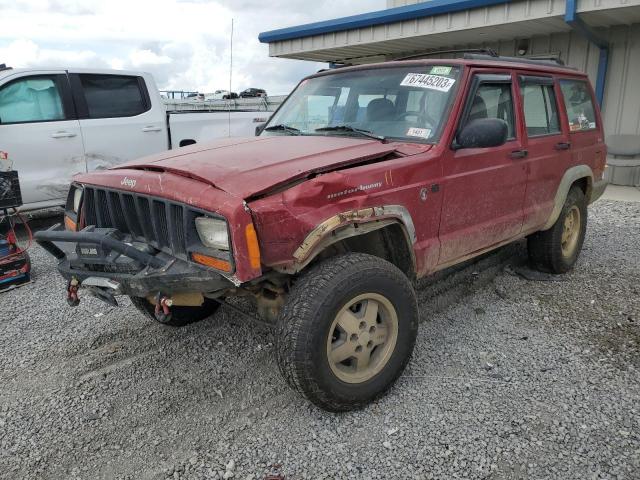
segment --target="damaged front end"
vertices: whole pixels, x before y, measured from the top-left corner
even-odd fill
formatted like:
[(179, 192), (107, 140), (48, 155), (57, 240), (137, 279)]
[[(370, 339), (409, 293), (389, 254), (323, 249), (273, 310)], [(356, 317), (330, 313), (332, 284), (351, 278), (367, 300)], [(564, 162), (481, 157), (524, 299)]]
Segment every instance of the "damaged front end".
[[(70, 305), (74, 306), (79, 303), (78, 290), (82, 287), (98, 298), (112, 305), (117, 306), (116, 296), (121, 295), (150, 298), (158, 297), (171, 299), (174, 304), (183, 304), (178, 300), (172, 299), (176, 295), (196, 292), (207, 293), (221, 292), (234, 286), (231, 280), (217, 272), (177, 258), (155, 249), (149, 244), (134, 240), (131, 235), (125, 235), (113, 228), (97, 228), (90, 226), (78, 232), (72, 232), (65, 230), (58, 224), (49, 229), (35, 234), (36, 241), (58, 260), (58, 269), (62, 276), (68, 281), (67, 298)], [(71, 250), (64, 250), (57, 245), (61, 243), (75, 245)]]
[(156, 315), (167, 315), (171, 306), (198, 306), (208, 298), (217, 298), (242, 283), (242, 266), (236, 265), (233, 252), (233, 234), (224, 216), (179, 201), (109, 188), (75, 184), (71, 189), (67, 203), (64, 229), (60, 224), (35, 234), (36, 241), (58, 260), (58, 270), (67, 281), (67, 301), (72, 306), (79, 304), (79, 290), (83, 289), (111, 305), (117, 305), (117, 295), (145, 298), (156, 307)]

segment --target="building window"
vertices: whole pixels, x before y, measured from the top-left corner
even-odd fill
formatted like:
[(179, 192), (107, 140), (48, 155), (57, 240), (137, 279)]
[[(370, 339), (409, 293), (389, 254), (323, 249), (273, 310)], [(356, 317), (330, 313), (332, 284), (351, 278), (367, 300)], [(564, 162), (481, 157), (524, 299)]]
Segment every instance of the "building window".
[(523, 103), (525, 122), (528, 136), (531, 137), (561, 133), (560, 125), (557, 107), (554, 90), (552, 84), (546, 84), (524, 83), (521, 88)]
[(561, 80), (560, 84), (568, 117), (570, 132), (575, 132), (586, 131), (596, 129), (596, 118), (594, 105), (587, 82), (575, 80)]

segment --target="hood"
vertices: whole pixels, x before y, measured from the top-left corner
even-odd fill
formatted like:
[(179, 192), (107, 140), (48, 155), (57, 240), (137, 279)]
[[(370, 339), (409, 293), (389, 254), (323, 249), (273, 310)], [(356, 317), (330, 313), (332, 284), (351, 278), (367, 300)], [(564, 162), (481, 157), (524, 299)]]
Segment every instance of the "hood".
[(429, 150), (430, 145), (385, 143), (375, 140), (346, 137), (320, 136), (269, 136), (271, 137), (228, 138), (204, 145), (194, 145), (135, 160), (113, 168), (162, 171), (203, 181), (221, 190), (244, 199), (279, 187), (314, 174), (326, 172), (354, 164), (409, 155)]

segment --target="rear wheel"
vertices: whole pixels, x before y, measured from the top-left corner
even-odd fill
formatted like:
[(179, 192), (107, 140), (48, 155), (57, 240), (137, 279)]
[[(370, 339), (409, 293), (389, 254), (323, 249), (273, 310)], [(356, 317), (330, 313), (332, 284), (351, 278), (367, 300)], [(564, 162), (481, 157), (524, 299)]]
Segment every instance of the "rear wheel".
[(582, 248), (586, 232), (587, 220), (587, 203), (585, 195), (579, 187), (575, 186), (570, 190), (558, 219), (550, 229), (536, 233), (528, 237), (528, 249), (530, 261), (534, 267), (540, 270), (553, 273), (564, 273), (570, 270), (574, 265)]
[(160, 320), (155, 314), (155, 305), (151, 304), (146, 298), (129, 296), (133, 304), (144, 316), (164, 325), (175, 327), (181, 327), (207, 318), (216, 312), (220, 304), (210, 299), (205, 299), (204, 303), (200, 306), (175, 306), (171, 307), (171, 316), (164, 320)]
[(418, 315), (414, 291), (408, 278), (394, 265), (377, 257), (364, 254), (346, 254), (323, 261), (301, 276), (292, 289), (277, 324), (276, 341), (279, 368), (290, 386), (321, 408), (332, 411), (343, 411), (362, 407), (391, 387), (407, 365), (413, 350), (418, 326)]

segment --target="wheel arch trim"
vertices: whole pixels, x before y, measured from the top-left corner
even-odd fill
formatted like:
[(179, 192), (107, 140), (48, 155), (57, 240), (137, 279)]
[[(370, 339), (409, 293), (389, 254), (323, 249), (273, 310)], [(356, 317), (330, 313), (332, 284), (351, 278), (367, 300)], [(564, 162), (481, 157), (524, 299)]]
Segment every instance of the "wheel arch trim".
[(590, 203), (591, 192), (593, 184), (593, 171), (588, 165), (577, 165), (576, 166), (569, 168), (564, 174), (557, 189), (554, 200), (554, 206), (551, 214), (543, 228), (540, 230), (546, 230), (552, 227), (559, 217), (568, 194), (571, 187), (576, 181), (583, 179), (587, 179), (587, 190), (586, 195), (588, 203)]
[(293, 254), (295, 270), (299, 271), (310, 262), (325, 248), (344, 239), (362, 235), (394, 225), (400, 225), (405, 235), (407, 246), (412, 257), (413, 266), (415, 267), (415, 258), (414, 245), (417, 240), (416, 232), (412, 217), (408, 210), (400, 205), (385, 205), (342, 212), (326, 219), (315, 227), (305, 238)]

